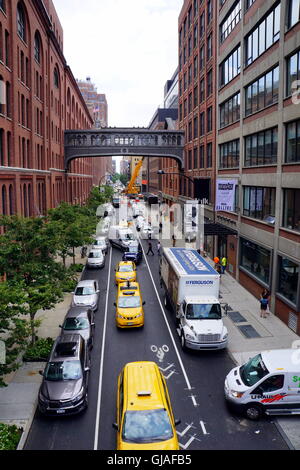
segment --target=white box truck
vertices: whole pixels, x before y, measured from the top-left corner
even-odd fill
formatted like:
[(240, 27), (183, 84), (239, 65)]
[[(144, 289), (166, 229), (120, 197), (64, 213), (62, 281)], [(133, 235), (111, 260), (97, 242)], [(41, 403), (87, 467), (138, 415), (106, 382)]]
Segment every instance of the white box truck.
[[(166, 308), (173, 311), (176, 316), (181, 343), (183, 349), (189, 348), (194, 350), (211, 349), (224, 349), (227, 345), (228, 337), (228, 333), (222, 319), (222, 310), (219, 298), (220, 275), (202, 258), (196, 250), (181, 248), (164, 248), (160, 263), (160, 273), (161, 285), (165, 291), (165, 296), (164, 303)], [(227, 305), (224, 305), (225, 311), (227, 314)]]

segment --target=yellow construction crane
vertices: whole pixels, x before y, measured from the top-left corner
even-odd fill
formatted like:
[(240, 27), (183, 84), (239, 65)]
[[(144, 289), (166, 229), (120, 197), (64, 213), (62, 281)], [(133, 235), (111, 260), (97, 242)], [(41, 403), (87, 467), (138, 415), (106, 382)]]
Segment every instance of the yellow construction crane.
[(144, 156), (137, 164), (134, 169), (131, 179), (128, 184), (126, 189), (124, 191), (125, 194), (137, 194), (140, 192), (140, 188), (135, 186), (135, 184), (141, 168), (143, 164)]

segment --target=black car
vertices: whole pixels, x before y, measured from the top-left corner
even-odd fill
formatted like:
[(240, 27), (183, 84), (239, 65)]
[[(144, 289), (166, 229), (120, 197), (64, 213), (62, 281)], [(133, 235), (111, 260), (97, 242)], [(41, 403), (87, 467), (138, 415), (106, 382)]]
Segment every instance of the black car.
[(141, 244), (135, 241), (134, 241), (128, 246), (127, 246), (126, 250), (123, 255), (122, 260), (125, 261), (134, 261), (137, 266), (142, 260), (143, 255), (142, 254), (142, 249)]

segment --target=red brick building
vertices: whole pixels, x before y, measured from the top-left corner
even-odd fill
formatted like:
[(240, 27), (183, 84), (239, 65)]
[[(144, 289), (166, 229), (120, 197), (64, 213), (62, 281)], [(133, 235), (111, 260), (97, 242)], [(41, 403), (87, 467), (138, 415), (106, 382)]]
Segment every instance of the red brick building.
[(85, 159), (72, 162), (70, 174), (66, 175), (64, 169), (64, 129), (87, 129), (92, 127), (93, 122), (71, 71), (67, 64), (63, 54), (63, 31), (51, 0), (39, 0), (13, 1), (1, 0), (0, 5), (0, 66), (1, 94), (0, 117), (0, 214), (21, 214), (25, 216), (37, 216), (64, 200), (71, 202), (84, 203), (93, 184), (98, 184), (93, 179), (97, 160)]

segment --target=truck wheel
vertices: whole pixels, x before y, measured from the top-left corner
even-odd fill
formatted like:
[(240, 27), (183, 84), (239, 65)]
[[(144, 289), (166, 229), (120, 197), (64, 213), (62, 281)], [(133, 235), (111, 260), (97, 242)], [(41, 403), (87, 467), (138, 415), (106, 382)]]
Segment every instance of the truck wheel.
[(262, 408), (257, 404), (248, 404), (245, 408), (245, 414), (247, 418), (251, 420), (256, 421), (260, 419), (262, 415)]
[(184, 334), (182, 331), (181, 338), (181, 342), (182, 350), (185, 351), (187, 350), (186, 343), (184, 335)]

